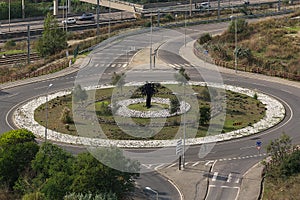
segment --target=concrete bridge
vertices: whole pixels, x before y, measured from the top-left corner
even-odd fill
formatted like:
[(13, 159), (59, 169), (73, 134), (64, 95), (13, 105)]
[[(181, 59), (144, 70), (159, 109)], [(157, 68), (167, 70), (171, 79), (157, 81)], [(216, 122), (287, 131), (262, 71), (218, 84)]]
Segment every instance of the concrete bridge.
[[(100, 6), (109, 7), (114, 9), (126, 11), (134, 13), (141, 13), (143, 9), (143, 5), (135, 4), (123, 1), (115, 0), (100, 0), (99, 3)], [(58, 0), (53, 0), (53, 6), (54, 8), (53, 15), (57, 15), (58, 13)], [(97, 5), (97, 0), (80, 0), (80, 1), (89, 3)], [(68, 0), (68, 5), (71, 5), (71, 0)], [(72, 12), (70, 11), (71, 6), (69, 6), (69, 12)]]

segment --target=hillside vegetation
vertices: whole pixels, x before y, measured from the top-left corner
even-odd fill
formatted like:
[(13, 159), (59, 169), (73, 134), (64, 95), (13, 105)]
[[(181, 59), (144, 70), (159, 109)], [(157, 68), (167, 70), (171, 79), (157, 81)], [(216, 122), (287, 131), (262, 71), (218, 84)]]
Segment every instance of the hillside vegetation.
[(238, 64), (240, 69), (263, 73), (270, 75), (280, 76), (284, 73), (288, 74), (287, 77), (292, 78), (300, 75), (300, 20), (292, 17), (286, 17), (278, 19), (270, 19), (251, 24), (249, 24), (243, 19), (237, 19), (237, 40), (238, 44), (235, 52), (235, 20), (231, 22), (227, 30), (222, 34), (212, 38), (211, 40), (207, 39), (203, 41), (203, 36), (197, 41), (209, 51), (211, 56), (216, 60), (221, 60), (226, 62), (233, 67), (235, 54), (237, 52)]

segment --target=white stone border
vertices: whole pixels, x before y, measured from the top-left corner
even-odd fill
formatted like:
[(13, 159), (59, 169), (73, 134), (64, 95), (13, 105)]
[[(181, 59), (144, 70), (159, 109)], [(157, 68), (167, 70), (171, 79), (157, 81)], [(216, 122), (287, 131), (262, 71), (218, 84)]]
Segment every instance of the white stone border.
[[(128, 106), (134, 104), (144, 103), (147, 101), (143, 98), (136, 98), (132, 99), (128, 99), (115, 102), (120, 106), (116, 112), (117, 115), (127, 117), (148, 118), (164, 118), (182, 114), (190, 110), (191, 107), (189, 103), (182, 101), (180, 102), (180, 106), (179, 111), (176, 112), (171, 114), (169, 109), (162, 109), (158, 111), (141, 111), (130, 109), (129, 110)], [(154, 97), (150, 101), (154, 103), (159, 103), (168, 105), (170, 108), (170, 99), (166, 98), (162, 98)]]
[[(215, 142), (233, 139), (254, 134), (267, 129), (279, 123), (285, 116), (285, 110), (283, 105), (276, 99), (262, 93), (256, 92), (260, 101), (267, 107), (265, 117), (258, 122), (250, 126), (234, 131), (218, 135), (186, 139), (186, 144), (191, 145)], [(175, 140), (150, 140), (146, 141), (142, 140), (114, 140), (106, 139), (88, 138), (77, 136), (73, 136), (56, 132), (52, 130), (48, 130), (48, 134), (47, 139), (54, 141), (78, 145), (95, 146), (114, 146), (131, 148), (154, 147), (161, 147), (176, 146), (177, 139)], [(16, 125), (20, 128), (25, 128), (33, 132), (38, 137), (43, 138), (45, 128), (39, 124), (34, 119), (34, 113), (35, 109), (45, 102), (45, 95), (34, 99), (22, 105), (14, 112), (13, 116)], [(211, 86), (224, 89), (252, 96), (254, 95), (255, 91), (245, 88), (228, 85), (220, 85), (211, 83), (206, 85)], [(70, 94), (70, 91), (63, 91), (48, 95), (49, 100), (53, 99), (59, 96)], [(203, 82), (189, 82), (193, 85), (205, 85)], [(112, 87), (114, 86), (98, 86), (95, 88), (105, 88)], [(131, 83), (130, 85), (141, 85), (144, 83)], [(172, 84), (175, 82), (165, 82), (162, 84)], [(96, 87), (91, 87), (90, 89)]]

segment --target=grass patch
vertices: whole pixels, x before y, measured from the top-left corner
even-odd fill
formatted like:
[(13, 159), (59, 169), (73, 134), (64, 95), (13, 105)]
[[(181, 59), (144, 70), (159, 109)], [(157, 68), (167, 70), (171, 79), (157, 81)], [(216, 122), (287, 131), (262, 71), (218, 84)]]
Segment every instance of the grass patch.
[[(111, 139), (147, 139), (145, 140), (155, 139), (159, 140), (166, 139), (171, 139), (182, 132), (180, 125), (183, 119), (181, 115), (164, 118), (158, 118), (151, 123), (157, 123), (158, 127), (163, 127), (157, 134), (151, 135), (152, 134), (144, 135), (142, 130), (140, 134), (138, 129), (130, 124), (124, 125), (128, 132), (132, 132), (134, 136), (124, 133), (116, 124), (113, 116), (101, 110), (107, 108), (101, 104), (107, 105), (111, 104), (111, 95), (114, 88), (109, 88), (105, 89), (96, 90), (95, 95), (96, 102), (92, 102), (85, 107), (85, 113), (88, 117), (95, 109), (101, 127), (107, 137)], [(253, 98), (246, 95), (235, 93), (236, 92), (226, 91), (226, 113), (225, 122), (221, 121), (223, 120), (220, 115), (215, 116), (211, 121), (213, 122), (213, 130), (222, 130), (223, 133), (242, 128), (257, 122), (265, 116), (265, 106)], [(63, 133), (73, 135), (78, 135), (74, 124), (64, 124), (60, 119), (62, 114), (62, 110), (66, 107), (71, 110), (71, 115), (73, 117), (71, 95), (56, 98), (50, 101), (48, 105), (48, 128)], [(195, 112), (195, 108), (192, 107), (186, 116), (187, 126), (187, 137), (195, 137), (191, 135), (194, 130), (198, 122), (195, 120), (195, 116), (188, 114)], [(153, 103), (151, 108), (147, 109), (144, 104), (134, 104), (129, 106), (130, 109), (134, 109), (142, 111), (153, 110), (168, 109), (169, 106), (165, 104)], [(199, 86), (193, 86), (193, 89), (197, 95), (199, 108), (202, 106), (210, 106), (210, 100), (204, 100), (203, 92), (207, 88)], [(35, 120), (40, 124), (45, 126), (45, 117), (46, 115), (44, 103), (35, 110)], [(171, 98), (173, 95), (171, 91), (167, 88), (164, 87), (159, 89), (159, 91), (154, 97), (167, 98)], [(131, 118), (131, 123), (144, 127), (150, 124), (151, 119), (137, 118)], [(143, 97), (137, 92), (137, 86), (123, 87), (123, 94), (127, 94), (129, 91), (133, 92), (133, 98), (139, 98)], [(207, 135), (208, 125), (198, 126), (196, 137), (202, 137)], [(84, 131), (93, 138), (97, 136), (96, 129), (92, 128)], [(213, 98), (219, 98), (222, 92), (215, 88)], [(89, 90), (88, 95), (91, 96), (94, 92)], [(121, 93), (119, 99), (126, 98)], [(90, 123), (88, 119), (85, 123)], [(214, 131), (219, 133), (221, 131)]]
[(280, 200), (287, 199), (300, 199), (299, 196), (300, 178), (300, 174), (299, 174), (295, 176), (292, 176), (284, 180), (280, 180), (280, 179), (275, 182), (267, 178), (265, 180), (264, 185), (264, 189), (263, 200), (271, 200), (276, 199)]

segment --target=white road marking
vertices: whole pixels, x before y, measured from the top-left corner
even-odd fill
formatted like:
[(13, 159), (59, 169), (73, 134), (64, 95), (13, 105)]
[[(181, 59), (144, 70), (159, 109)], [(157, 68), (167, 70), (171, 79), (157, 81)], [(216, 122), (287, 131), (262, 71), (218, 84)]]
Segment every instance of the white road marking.
[(167, 168), (167, 169), (172, 167), (176, 165), (178, 163), (174, 163), (172, 164), (165, 168)]
[(201, 162), (199, 161), (197, 162), (192, 165), (193, 167), (199, 164)]
[(235, 182), (237, 185), (240, 181), (240, 178), (237, 178)]
[(163, 164), (161, 164), (157, 166), (153, 169), (156, 170), (157, 170), (163, 166), (165, 165)]
[(209, 161), (205, 163), (205, 166), (209, 165), (211, 163), (215, 161)]
[(214, 174), (212, 180), (212, 181), (216, 181), (218, 174), (218, 172), (214, 172)]
[(227, 180), (227, 183), (231, 182), (232, 178), (232, 173), (229, 173)]
[(240, 150), (252, 148), (253, 148), (257, 147), (254, 145), (253, 146), (249, 146), (240, 148)]

